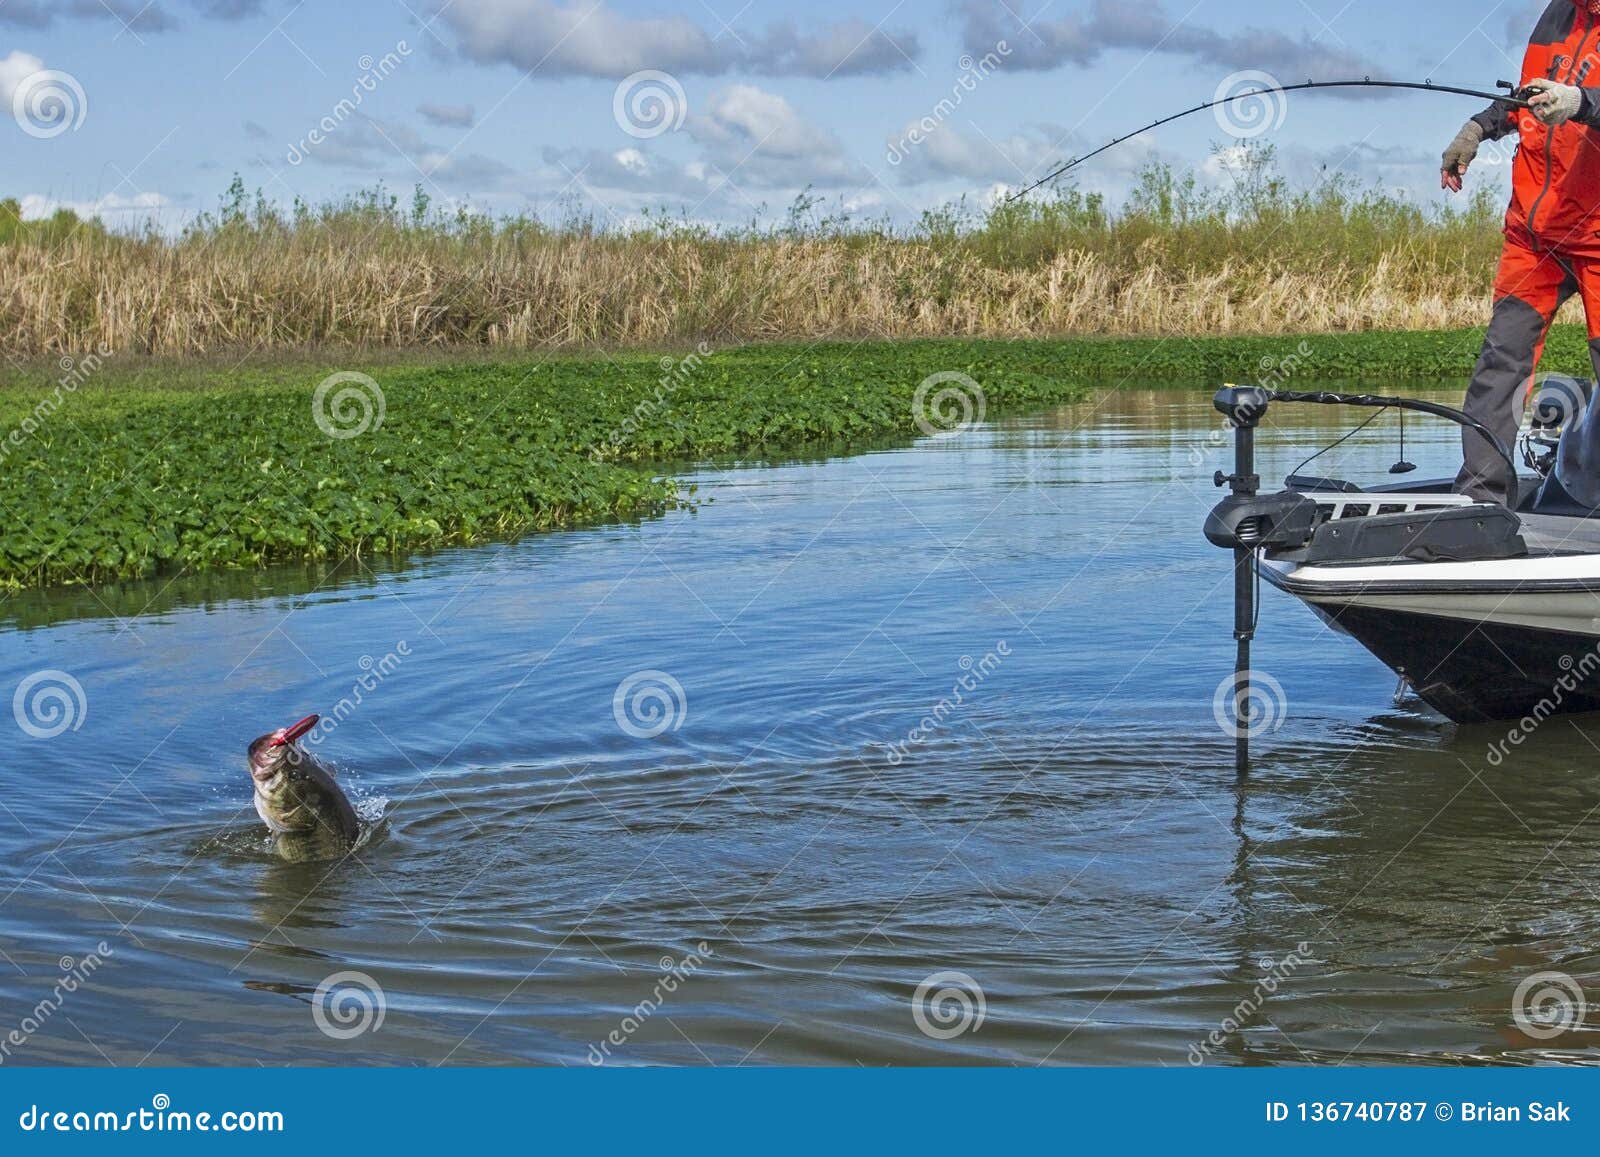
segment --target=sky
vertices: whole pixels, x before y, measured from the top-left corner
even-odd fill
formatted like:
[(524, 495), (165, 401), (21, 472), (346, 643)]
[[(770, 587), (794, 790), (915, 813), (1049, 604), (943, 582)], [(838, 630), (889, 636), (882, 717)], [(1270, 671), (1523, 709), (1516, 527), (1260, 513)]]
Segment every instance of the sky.
[[(716, 224), (779, 219), (806, 188), (831, 212), (904, 221), (963, 196), (975, 206), (1044, 174), (1053, 163), (1225, 90), (1366, 75), (1488, 88), (1514, 76), (1541, 3), (1518, 0), (940, 0), (0, 0), (0, 119), (0, 195), (20, 198), (29, 217), (67, 205), (115, 224), (176, 228), (216, 205), (235, 174), (271, 200), (320, 202), (381, 184), (408, 201), (419, 184), (436, 205), (559, 220), (575, 211), (621, 225), (652, 211)], [(1225, 186), (1232, 149), (1251, 139), (1275, 145), (1284, 173), (1303, 186), (1337, 173), (1436, 205), (1439, 153), (1482, 102), (1440, 95), (1286, 94), (1223, 119), (1208, 112), (1165, 127), (1082, 167), (1077, 186), (1121, 199), (1137, 169), (1156, 156)], [(1504, 151), (1492, 149), (1468, 181), (1499, 188), (1508, 180)]]

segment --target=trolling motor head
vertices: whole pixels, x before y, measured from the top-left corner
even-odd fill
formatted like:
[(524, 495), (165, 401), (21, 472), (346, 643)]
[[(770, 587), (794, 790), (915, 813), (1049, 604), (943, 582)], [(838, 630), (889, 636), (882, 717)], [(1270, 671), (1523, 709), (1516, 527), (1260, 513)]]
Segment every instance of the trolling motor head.
[(1242, 387), (1226, 384), (1214, 397), (1213, 402), (1215, 409), (1229, 419), (1230, 425), (1236, 428), (1255, 429), (1267, 411), (1272, 398), (1270, 391), (1260, 387)]
[(1294, 548), (1308, 541), (1316, 525), (1317, 503), (1298, 494), (1259, 495), (1260, 479), (1253, 468), (1253, 435), (1272, 402), (1273, 394), (1264, 388), (1227, 385), (1217, 392), (1213, 400), (1214, 409), (1228, 418), (1236, 439), (1236, 466), (1234, 474), (1215, 473), (1214, 482), (1218, 487), (1230, 486), (1232, 493), (1212, 510), (1205, 523), (1204, 532), (1209, 541), (1220, 548), (1250, 551), (1263, 548)]

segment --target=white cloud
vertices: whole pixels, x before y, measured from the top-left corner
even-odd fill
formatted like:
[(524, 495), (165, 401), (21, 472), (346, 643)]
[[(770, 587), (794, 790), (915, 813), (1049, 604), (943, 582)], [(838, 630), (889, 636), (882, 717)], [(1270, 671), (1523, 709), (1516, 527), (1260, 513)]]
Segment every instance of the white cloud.
[(920, 49), (915, 32), (891, 32), (855, 18), (803, 33), (791, 23), (779, 22), (759, 31), (737, 26), (712, 30), (683, 15), (639, 19), (616, 12), (599, 2), (562, 4), (549, 0), (455, 0), (438, 14), (455, 31), (462, 54), (480, 63), (505, 63), (546, 76), (579, 75), (617, 80), (648, 68), (676, 74), (717, 75), (737, 71), (813, 76), (878, 74), (909, 68)]
[[(1173, 21), (1155, 0), (1094, 0), (1086, 17), (1074, 15), (1055, 20), (1039, 18), (1025, 24), (1030, 11), (1017, 0), (962, 0), (963, 44), (968, 52), (982, 56), (1004, 40), (1011, 50), (1005, 67), (1020, 70), (1050, 70), (1069, 64), (1081, 66), (1093, 63), (1107, 50), (1116, 49), (1190, 57), (1204, 67), (1225, 72), (1250, 69), (1269, 71), (1286, 84), (1312, 78), (1320, 80), (1346, 79), (1376, 72), (1367, 61), (1353, 52), (1306, 37), (1297, 39), (1278, 31), (1249, 28), (1236, 33), (1221, 33), (1187, 20)], [(1383, 93), (1340, 90), (1339, 95), (1369, 98)], [(1221, 74), (1208, 78), (1213, 84)]]
[(436, 127), (459, 128), (471, 128), (475, 123), (475, 109), (469, 105), (461, 106), (429, 104), (421, 104), (416, 111), (427, 121)]
[(626, 148), (613, 153), (613, 160), (626, 171), (644, 174), (648, 173), (650, 166), (648, 159), (637, 148)]
[[(0, 24), (31, 28), (48, 28), (58, 20), (101, 20), (113, 22), (135, 33), (161, 32), (177, 27), (179, 22), (154, 0), (0, 0)], [(189, 0), (189, 5), (203, 17), (232, 21), (260, 15), (264, 10), (263, 0)]]
[(153, 0), (8, 0), (0, 4), (0, 23), (31, 28), (47, 28), (58, 19), (100, 19), (113, 21), (137, 33), (161, 31), (173, 26), (173, 19)]
[(786, 199), (809, 186), (849, 190), (847, 205), (859, 208), (879, 204), (870, 171), (848, 157), (836, 136), (811, 122), (782, 97), (750, 85), (733, 85), (710, 96), (702, 113), (689, 117), (684, 130), (700, 147), (700, 155), (682, 164), (661, 156), (653, 143), (613, 150), (545, 148), (543, 158), (550, 171), (542, 175), (565, 193), (592, 196), (616, 213), (620, 208), (598, 192), (617, 193), (628, 207), (658, 206), (676, 201), (713, 211), (749, 212), (771, 191)]
[(870, 178), (864, 169), (846, 156), (836, 136), (807, 120), (784, 98), (751, 85), (735, 85), (711, 95), (705, 113), (690, 117), (685, 129), (706, 148), (705, 160), (735, 184), (749, 184), (766, 188), (801, 188), (812, 184), (820, 187), (862, 184)]
[(152, 219), (171, 204), (169, 197), (153, 192), (141, 192), (132, 196), (110, 193), (91, 201), (62, 200), (46, 194), (27, 194), (20, 198), (22, 218), (31, 220), (49, 217), (61, 209), (69, 209), (82, 218), (99, 217), (106, 220), (108, 224), (124, 224), (129, 219)]
[(921, 124), (909, 124), (901, 136), (889, 142), (890, 155), (903, 157), (895, 167), (900, 181), (912, 185), (950, 177), (977, 182), (1000, 182), (1019, 186), (1047, 170), (1049, 164), (1062, 158), (1060, 142), (1068, 136), (1065, 130), (1036, 127), (1001, 138), (988, 137), (978, 132), (964, 132), (945, 122), (927, 133)]
[(243, 19), (261, 14), (263, 10), (263, 0), (191, 0), (192, 5), (205, 16), (227, 21)]
[[(1431, 149), (1408, 146), (1381, 146), (1365, 141), (1317, 148), (1291, 145), (1278, 151), (1279, 169), (1293, 188), (1310, 188), (1339, 174), (1361, 187), (1374, 188), (1420, 201), (1433, 199), (1450, 200), (1439, 191), (1438, 154)], [(1485, 148), (1469, 177), (1469, 188), (1509, 189), (1511, 150)]]
[(295, 149), (309, 162), (337, 168), (384, 175), (409, 183), (418, 179), (470, 194), (499, 191), (508, 188), (516, 172), (511, 166), (480, 153), (459, 153), (434, 144), (409, 126), (358, 115), (334, 127), (315, 143), (303, 142)]
[(773, 75), (796, 75), (817, 77), (884, 74), (909, 68), (920, 50), (914, 33), (890, 33), (863, 20), (849, 19), (808, 34), (800, 32), (790, 21), (774, 25), (751, 44), (747, 65)]
[(615, 151), (545, 148), (542, 159), (554, 170), (547, 176), (559, 189), (583, 193), (604, 190), (639, 194), (647, 204), (650, 199), (675, 198), (700, 202), (712, 188), (712, 174), (702, 165), (677, 166), (632, 146)]
[(836, 143), (826, 131), (806, 121), (784, 97), (763, 90), (753, 85), (735, 85), (713, 95), (709, 100), (707, 113), (691, 122), (691, 135), (713, 143), (743, 148), (758, 146), (770, 156), (804, 157), (836, 148)]
[(711, 71), (719, 50), (709, 35), (686, 18), (632, 19), (610, 11), (602, 5), (564, 7), (546, 0), (458, 0), (443, 12), (443, 19), (456, 31), (464, 54), (480, 62), (503, 62), (553, 75), (570, 74), (620, 78), (649, 67), (669, 71)]
[(451, 153), (438, 150), (427, 150), (415, 158), (418, 166), (428, 179), (441, 185), (472, 193), (502, 190), (515, 175), (515, 170), (509, 165), (480, 153)]
[(9, 115), (14, 94), (23, 81), (46, 66), (40, 58), (19, 51), (13, 51), (0, 60), (0, 115)]
[(1198, 170), (1201, 175), (1214, 181), (1231, 180), (1245, 173), (1250, 166), (1252, 152), (1246, 145), (1233, 145), (1217, 149), (1201, 163)]

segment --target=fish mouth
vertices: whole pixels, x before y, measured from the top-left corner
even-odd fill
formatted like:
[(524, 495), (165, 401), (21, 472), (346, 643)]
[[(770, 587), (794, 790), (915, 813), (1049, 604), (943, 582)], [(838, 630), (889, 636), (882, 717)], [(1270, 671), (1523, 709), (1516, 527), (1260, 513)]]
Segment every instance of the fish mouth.
[(285, 760), (286, 749), (267, 745), (268, 737), (264, 737), (251, 745), (248, 758), (248, 765), (252, 778), (258, 783), (266, 782), (278, 774)]
[(313, 728), (321, 717), (317, 714), (312, 714), (289, 726), (259, 737), (251, 743), (248, 749), (248, 764), (253, 779), (259, 783), (269, 781), (281, 771), (282, 765), (295, 750), (294, 743)]

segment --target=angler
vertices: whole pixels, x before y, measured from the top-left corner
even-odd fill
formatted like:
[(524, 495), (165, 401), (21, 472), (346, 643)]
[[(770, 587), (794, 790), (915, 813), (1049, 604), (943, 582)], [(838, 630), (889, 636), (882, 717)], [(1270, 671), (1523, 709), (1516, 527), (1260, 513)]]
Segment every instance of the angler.
[[(1576, 293), (1583, 296), (1592, 361), (1600, 374), (1600, 135), (1600, 0), (1553, 0), (1536, 23), (1524, 60), (1521, 83), (1530, 97), (1526, 110), (1498, 101), (1469, 120), (1442, 156), (1442, 187), (1458, 192), (1482, 141), (1520, 134), (1513, 170), (1513, 197), (1504, 224), (1505, 243), (1495, 283), (1493, 316), (1463, 409), (1507, 443), (1514, 442), (1520, 424), (1522, 393), (1537, 368), (1548, 330), (1559, 308)], [(1457, 491), (1481, 501), (1507, 502), (1515, 481), (1499, 454), (1478, 432), (1463, 428), (1464, 463), (1456, 482)]]

